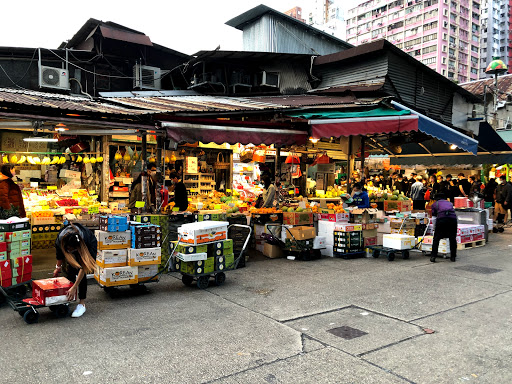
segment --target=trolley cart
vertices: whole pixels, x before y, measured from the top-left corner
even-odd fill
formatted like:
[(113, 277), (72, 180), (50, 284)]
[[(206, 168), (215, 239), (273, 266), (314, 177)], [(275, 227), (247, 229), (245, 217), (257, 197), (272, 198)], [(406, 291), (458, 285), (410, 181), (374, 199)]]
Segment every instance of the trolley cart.
[[(420, 246), (424, 239), (431, 221), (429, 217), (422, 237), (420, 241), (415, 244), (411, 249), (398, 249), (380, 246), (371, 246), (365, 247), (373, 250), (373, 254), (372, 254), (374, 258), (379, 258), (381, 254), (385, 256), (389, 261), (394, 261), (397, 255), (401, 255), (403, 259), (409, 259), (410, 255), (409, 250), (419, 250)], [(399, 231), (401, 231), (405, 222), (408, 218), (404, 218), (400, 227)], [(423, 255), (426, 251), (422, 251)]]
[[(214, 272), (193, 274), (179, 271), (176, 267), (175, 263), (171, 263), (169, 267), (169, 271), (176, 272), (180, 272), (182, 276), (182, 281), (185, 286), (193, 286), (195, 281), (195, 283), (199, 289), (206, 289), (209, 285), (210, 278), (214, 279), (216, 285), (219, 286), (224, 283), (226, 278), (224, 270), (233, 270), (237, 268), (238, 264), (242, 257), (245, 257), (244, 253), (249, 242), (252, 232), (251, 226), (239, 224), (232, 224), (228, 226), (228, 234), (231, 227), (239, 227), (249, 229), (249, 232), (239, 256), (235, 259), (233, 263), (228, 266), (223, 270), (214, 270)], [(179, 238), (174, 247), (172, 247), (169, 241), (170, 255), (169, 260), (173, 259), (176, 249), (180, 243), (181, 238)]]
[[(19, 297), (22, 292), (24, 297), (28, 285), (32, 282), (30, 281), (15, 285), (14, 285), (5, 289), (0, 286), (0, 293), (6, 300), (13, 310), (17, 312), (24, 320), (28, 324), (38, 323), (39, 319), (39, 309), (47, 306), (32, 298), (32, 297), (23, 299)], [(69, 306), (69, 302), (49, 306), (49, 308), (57, 318), (63, 318), (68, 316), (70, 311)], [(10, 290), (16, 292), (13, 296), (9, 294)]]
[[(265, 224), (265, 228), (274, 227), (281, 227), (281, 230), (285, 229), (290, 236), (290, 239), (292, 243), (292, 247), (297, 250), (287, 250), (288, 254), (298, 260), (306, 261), (317, 260), (321, 258), (321, 254), (320, 249), (311, 249), (304, 246), (304, 244), (297, 240), (291, 231), (287, 227), (282, 224)], [(285, 244), (281, 240), (277, 238), (272, 234), (263, 234), (262, 237), (268, 242), (272, 244), (281, 246), (282, 248), (286, 250)]]

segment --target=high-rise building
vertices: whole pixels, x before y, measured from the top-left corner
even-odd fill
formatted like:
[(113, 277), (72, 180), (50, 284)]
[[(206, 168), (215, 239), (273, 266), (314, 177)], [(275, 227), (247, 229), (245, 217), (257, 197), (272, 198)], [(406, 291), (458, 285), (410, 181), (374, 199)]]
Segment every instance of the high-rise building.
[(478, 79), (479, 73), (480, 15), (480, 0), (369, 0), (349, 10), (347, 16), (347, 36), (346, 41), (354, 45), (358, 45), (378, 39), (384, 38), (431, 68), (450, 79), (461, 83)]
[(304, 22), (307, 20), (303, 19), (302, 12), (302, 8), (297, 6), (283, 13), (298, 20)]
[(338, 0), (313, 0), (307, 23), (312, 26), (341, 39), (345, 39), (345, 34), (346, 30), (345, 25), (343, 7), (342, 1)]
[(483, 0), (481, 6), (482, 7), (481, 20), (480, 65), (480, 72), (479, 76), (481, 79), (492, 76), (485, 73), (486, 66), (493, 60), (493, 57), (500, 57), (507, 65), (509, 69), (509, 73), (511, 73), (512, 59), (512, 33), (510, 29), (512, 22), (512, 5), (510, 0)]

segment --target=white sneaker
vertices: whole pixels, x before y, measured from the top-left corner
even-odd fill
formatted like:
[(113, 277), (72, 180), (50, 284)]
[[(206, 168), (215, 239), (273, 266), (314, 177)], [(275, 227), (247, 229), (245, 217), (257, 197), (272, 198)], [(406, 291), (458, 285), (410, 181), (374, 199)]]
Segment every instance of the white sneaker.
[(79, 304), (78, 305), (74, 311), (73, 312), (71, 316), (71, 317), (76, 318), (80, 317), (85, 313), (86, 309), (85, 305)]

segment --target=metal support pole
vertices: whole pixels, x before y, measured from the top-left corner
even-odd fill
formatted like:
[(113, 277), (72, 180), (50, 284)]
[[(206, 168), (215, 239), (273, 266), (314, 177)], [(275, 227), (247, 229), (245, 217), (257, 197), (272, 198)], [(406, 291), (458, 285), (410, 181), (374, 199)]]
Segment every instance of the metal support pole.
[(150, 211), (150, 199), (148, 199), (147, 178), (147, 160), (146, 162), (147, 154), (147, 136), (146, 132), (141, 132), (142, 136), (142, 154), (141, 165), (142, 163), (141, 171), (143, 175), (141, 179), (142, 191), (142, 200), (146, 203), (143, 211), (147, 212)]
[(352, 143), (353, 137), (349, 135), (348, 140), (348, 150), (347, 157), (348, 161), (347, 180), (347, 191), (350, 195), (352, 188), (351, 182), (351, 178), (354, 168), (354, 161), (352, 158)]
[(363, 136), (361, 136), (361, 182), (364, 186), (365, 180), (365, 152), (365, 137)]
[(101, 202), (108, 202), (109, 198), (108, 194), (110, 185), (110, 143), (112, 136), (102, 136), (102, 153), (103, 161), (101, 164), (102, 171), (101, 182)]

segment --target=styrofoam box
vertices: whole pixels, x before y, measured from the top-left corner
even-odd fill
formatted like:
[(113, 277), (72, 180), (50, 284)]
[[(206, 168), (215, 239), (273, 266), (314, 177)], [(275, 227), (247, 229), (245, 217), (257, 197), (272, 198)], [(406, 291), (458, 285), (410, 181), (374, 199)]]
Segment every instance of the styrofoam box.
[(318, 221), (318, 234), (322, 236), (324, 236), (330, 234), (332, 235), (334, 231), (334, 229), (337, 223), (328, 221)]
[(227, 239), (227, 228), (229, 224), (228, 222), (216, 221), (203, 221), (201, 222), (197, 222), (185, 224), (178, 228), (178, 233), (182, 242), (189, 244), (205, 244)]
[(333, 257), (334, 255), (334, 249), (333, 245), (326, 245), (325, 248), (324, 248), (320, 250), (321, 254), (321, 255), (326, 256)]
[(177, 258), (181, 260), (186, 262), (202, 260), (206, 260), (208, 256), (208, 254), (206, 253), (201, 253), (187, 254), (177, 253)]
[(316, 236), (313, 242), (313, 249), (320, 249), (325, 248), (326, 244), (326, 237), (322, 236)]
[(401, 250), (411, 249), (414, 245), (415, 241), (415, 237), (406, 235), (398, 234), (384, 234), (383, 237), (383, 247), (386, 247), (394, 249)]

